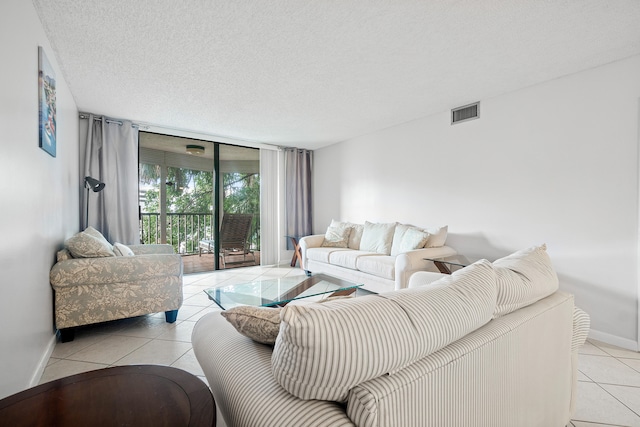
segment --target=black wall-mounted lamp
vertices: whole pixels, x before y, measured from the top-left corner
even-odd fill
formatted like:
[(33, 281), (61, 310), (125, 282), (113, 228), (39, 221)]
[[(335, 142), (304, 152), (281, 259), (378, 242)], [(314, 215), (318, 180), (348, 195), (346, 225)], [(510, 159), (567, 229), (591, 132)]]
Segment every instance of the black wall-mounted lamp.
[(89, 191), (98, 192), (102, 191), (105, 187), (105, 183), (102, 182), (94, 178), (87, 176), (84, 180), (85, 188), (87, 189), (86, 206), (86, 228), (89, 224)]

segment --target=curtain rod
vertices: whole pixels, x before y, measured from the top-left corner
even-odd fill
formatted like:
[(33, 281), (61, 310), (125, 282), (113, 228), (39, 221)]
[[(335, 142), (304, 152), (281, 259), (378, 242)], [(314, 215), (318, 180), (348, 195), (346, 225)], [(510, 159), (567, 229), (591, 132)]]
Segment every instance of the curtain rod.
[[(157, 125), (132, 123), (132, 127), (151, 133), (166, 135), (182, 138), (200, 139), (206, 141), (217, 142), (245, 147), (274, 150), (280, 150), (282, 147), (256, 141), (240, 140), (234, 138), (217, 135), (208, 135), (186, 130), (165, 127)], [(106, 119), (107, 123), (114, 123), (120, 125), (124, 124), (122, 120), (114, 119), (110, 119), (103, 116), (95, 115), (93, 120), (102, 120), (103, 117)], [(89, 119), (89, 113), (79, 113), (80, 119)]]
[[(94, 121), (99, 121), (103, 119), (104, 118), (107, 123), (122, 125), (123, 125), (123, 121), (114, 119), (110, 119), (103, 116), (94, 116)], [(132, 123), (132, 127), (137, 128), (143, 129), (147, 128), (147, 127), (134, 123)], [(86, 114), (82, 113), (79, 115), (80, 119), (87, 119), (90, 117)]]
[(313, 152), (314, 150), (303, 148), (287, 146), (277, 146), (278, 150), (282, 151), (287, 150), (296, 150), (299, 152), (305, 152), (303, 151)]

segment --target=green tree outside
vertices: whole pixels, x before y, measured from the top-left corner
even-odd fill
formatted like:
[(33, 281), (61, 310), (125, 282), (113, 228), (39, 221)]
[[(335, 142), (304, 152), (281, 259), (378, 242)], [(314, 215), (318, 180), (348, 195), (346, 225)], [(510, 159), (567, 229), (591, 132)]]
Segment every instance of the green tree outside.
[[(197, 253), (199, 240), (213, 238), (212, 222), (213, 202), (213, 172), (170, 167), (167, 170), (167, 242), (173, 245), (176, 252)], [(250, 240), (251, 246), (255, 251), (260, 249), (259, 217), (260, 199), (260, 181), (258, 173), (224, 173), (222, 177), (223, 185), (223, 213), (252, 213), (254, 217)], [(148, 185), (142, 205), (142, 212), (149, 215), (143, 215), (143, 229), (150, 231), (142, 235), (143, 243), (156, 243), (160, 236), (155, 233), (159, 223), (160, 201), (160, 167), (156, 165), (140, 164), (140, 183)]]

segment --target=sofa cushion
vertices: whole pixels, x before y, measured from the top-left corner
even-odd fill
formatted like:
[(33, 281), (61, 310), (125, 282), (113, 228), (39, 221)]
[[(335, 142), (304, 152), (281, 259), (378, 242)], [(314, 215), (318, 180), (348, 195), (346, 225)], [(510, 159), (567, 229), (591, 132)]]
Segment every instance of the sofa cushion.
[(443, 226), (441, 227), (435, 227), (427, 228), (423, 231), (429, 232), (430, 236), (424, 247), (440, 247), (445, 245), (448, 233), (448, 226)]
[(398, 224), (395, 229), (390, 255), (395, 255), (393, 256), (413, 250), (423, 248), (431, 235), (429, 233), (418, 228), (407, 225)]
[[(115, 256), (112, 245), (100, 234), (90, 227), (87, 230), (77, 233), (65, 241), (65, 246), (74, 258), (87, 258), (110, 257)], [(96, 237), (95, 232), (100, 235)]]
[(494, 261), (493, 265), (496, 273), (497, 287), (497, 304), (494, 318), (499, 317), (531, 304), (555, 292), (559, 286), (558, 277), (552, 266), (550, 259), (546, 251), (546, 245), (521, 250), (501, 259)]
[(369, 256), (376, 257), (383, 255), (374, 252), (370, 252), (354, 250), (346, 250), (344, 251), (338, 251), (332, 252), (329, 256), (329, 264), (343, 267), (355, 270), (358, 269), (357, 262), (360, 257), (365, 257)]
[(257, 342), (265, 344), (274, 344), (277, 337), (280, 325), (280, 312), (282, 308), (259, 307), (247, 306), (239, 306), (233, 308), (221, 311), (220, 314), (241, 334)]
[(381, 253), (387, 255), (391, 254), (391, 247), (396, 224), (397, 223), (372, 223), (365, 221), (362, 238), (360, 245), (360, 250), (364, 251)]
[(363, 224), (359, 224), (348, 222), (343, 222), (332, 220), (330, 226), (339, 226), (352, 228), (349, 236), (348, 248), (358, 250), (360, 249), (360, 244), (364, 228)]
[(386, 256), (379, 254), (373, 256), (362, 256), (357, 258), (356, 266), (359, 271), (387, 279), (391, 280), (395, 280), (395, 266), (396, 256)]
[(479, 261), (432, 286), (401, 290), (382, 294), (328, 302), (323, 304), (289, 305), (282, 310), (280, 329), (272, 357), (273, 374), (276, 381), (292, 394), (302, 399), (345, 401), (351, 388), (360, 383), (387, 373), (394, 372), (447, 345), (488, 322), (494, 312), (496, 293), (494, 272), (489, 261)]
[(335, 252), (346, 252), (351, 250), (344, 248), (335, 248), (320, 247), (316, 248), (308, 248), (306, 251), (307, 259), (328, 264), (330, 263), (330, 255)]

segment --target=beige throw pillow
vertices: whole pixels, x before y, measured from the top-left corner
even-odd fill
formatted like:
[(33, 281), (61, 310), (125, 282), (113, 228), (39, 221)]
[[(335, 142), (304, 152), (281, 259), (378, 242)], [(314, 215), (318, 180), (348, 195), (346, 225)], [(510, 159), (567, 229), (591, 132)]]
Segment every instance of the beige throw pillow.
[(65, 241), (65, 246), (74, 258), (87, 258), (110, 257), (114, 257), (115, 255), (112, 245), (107, 242), (102, 235), (98, 238), (92, 231), (88, 231), (84, 231), (76, 234)]
[(221, 312), (221, 314), (241, 334), (255, 341), (260, 343), (273, 345), (277, 338), (280, 326), (280, 312), (283, 308), (256, 307), (249, 306), (238, 306)]
[(448, 226), (444, 226), (438, 227), (427, 228), (423, 231), (429, 232), (430, 236), (426, 244), (425, 243), (425, 247), (440, 247), (444, 246), (447, 238), (448, 232)]
[(360, 245), (364, 229), (364, 225), (348, 222), (343, 222), (332, 220), (330, 226), (335, 227), (347, 227), (351, 228), (349, 236), (348, 248), (356, 250), (360, 250)]
[(112, 246), (107, 240), (101, 232), (90, 226), (89, 226), (83, 231), (86, 233), (100, 240), (104, 245), (112, 248)]
[(355, 250), (359, 250), (364, 229), (364, 225), (361, 224), (349, 223), (351, 227), (351, 232), (350, 234), (348, 247)]
[(321, 245), (323, 247), (346, 248), (348, 247), (349, 237), (351, 231), (351, 227), (339, 226), (329, 226), (325, 234), (323, 242)]

